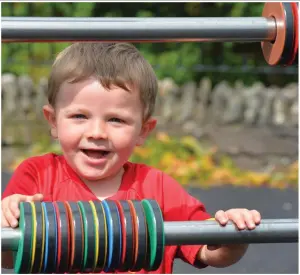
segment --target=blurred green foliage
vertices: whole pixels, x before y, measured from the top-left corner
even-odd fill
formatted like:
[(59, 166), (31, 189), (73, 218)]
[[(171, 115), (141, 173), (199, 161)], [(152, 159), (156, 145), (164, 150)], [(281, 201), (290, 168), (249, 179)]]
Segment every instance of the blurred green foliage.
[[(213, 65), (224, 64), (237, 67), (242, 65), (257, 66), (266, 66), (259, 43), (205, 43), (184, 42), (180, 43), (141, 43), (136, 45), (154, 67), (158, 78), (171, 77), (179, 84), (192, 80), (197, 82), (204, 76), (210, 77), (214, 85), (224, 79), (233, 84), (237, 78), (243, 81), (246, 85), (250, 85), (255, 81), (261, 81), (268, 85), (272, 84), (282, 86), (289, 82), (298, 80), (296, 75), (271, 75), (263, 74), (208, 72), (196, 72), (193, 68), (196, 64)], [(18, 2), (2, 3), (2, 16), (27, 16), (50, 17), (174, 17), (252, 17), (261, 16), (264, 3), (245, 2), (217, 2), (157, 3), (142, 3), (130, 2), (124, 3), (94, 2), (90, 3), (82, 2), (73, 2), (69, 3), (59, 2), (34, 2), (30, 3)], [(60, 42), (58, 43), (16, 43), (2, 44), (2, 72), (11, 72), (17, 74), (29, 74), (34, 80), (38, 80), (41, 76), (47, 76), (54, 58), (57, 53), (69, 44)]]

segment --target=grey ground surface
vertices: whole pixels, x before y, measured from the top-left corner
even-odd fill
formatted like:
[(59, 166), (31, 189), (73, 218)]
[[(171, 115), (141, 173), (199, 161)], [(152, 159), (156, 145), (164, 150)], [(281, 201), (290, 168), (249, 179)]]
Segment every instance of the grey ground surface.
[[(233, 187), (227, 186), (225, 187), (218, 187), (205, 190), (197, 188), (187, 188), (188, 192), (200, 200), (206, 205), (207, 211), (213, 214), (219, 209), (242, 208), (256, 209), (261, 212), (263, 218), (273, 219), (290, 218), (298, 218), (298, 192), (294, 190), (281, 190), (271, 189), (264, 187), (257, 188)], [(201, 270), (193, 267), (185, 263), (179, 259), (175, 261), (173, 273), (193, 274), (200, 273), (217, 273), (221, 274), (228, 273), (232, 274), (243, 273), (264, 273), (273, 274), (284, 273), (289, 274), (294, 273), (298, 273), (298, 243), (293, 243), (289, 244), (251, 244), (245, 256), (236, 264), (230, 267), (219, 269), (208, 267)], [(10, 177), (10, 174), (2, 173), (2, 191), (3, 191)], [(11, 270), (2, 269), (2, 273), (12, 273)]]

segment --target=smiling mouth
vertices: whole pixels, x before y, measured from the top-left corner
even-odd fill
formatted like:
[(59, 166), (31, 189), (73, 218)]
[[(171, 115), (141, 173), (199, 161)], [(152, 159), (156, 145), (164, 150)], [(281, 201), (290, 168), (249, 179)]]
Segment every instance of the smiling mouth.
[(91, 158), (97, 159), (102, 158), (106, 156), (110, 153), (110, 151), (100, 150), (95, 150), (85, 149), (80, 150), (86, 155)]

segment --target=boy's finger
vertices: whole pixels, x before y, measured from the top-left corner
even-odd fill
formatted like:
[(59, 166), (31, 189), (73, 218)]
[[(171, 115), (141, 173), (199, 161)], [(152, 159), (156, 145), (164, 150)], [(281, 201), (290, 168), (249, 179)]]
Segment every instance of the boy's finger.
[(4, 227), (10, 227), (10, 225), (6, 218), (3, 214), (2, 212), (1, 217), (1, 225), (2, 229)]
[(5, 208), (7, 209), (3, 210), (3, 215), (4, 215), (6, 219), (9, 224), (9, 226), (14, 227), (16, 227), (18, 225), (18, 221), (14, 216), (10, 209), (11, 208)]
[(31, 196), (26, 196), (26, 200), (24, 201), (28, 202), (37, 201), (41, 201), (43, 199), (43, 195), (41, 194), (35, 194)]
[(245, 222), (249, 230), (250, 229), (254, 229), (256, 226), (254, 222), (253, 216), (252, 215), (250, 211), (247, 211), (243, 213), (244, 219)]
[(246, 226), (245, 221), (243, 216), (240, 212), (236, 211), (231, 213), (229, 218), (234, 222), (237, 227), (237, 228), (241, 230), (246, 228)]
[(19, 218), (20, 212), (19, 207), (19, 203), (18, 203), (15, 201), (10, 201), (9, 205), (8, 206), (8, 207), (13, 215), (14, 215), (15, 218)]
[(255, 224), (259, 224), (261, 220), (261, 214), (256, 210), (252, 210), (249, 212), (251, 212), (253, 219), (255, 223)]
[(32, 198), (33, 201), (39, 201), (43, 200), (43, 194), (35, 194)]
[(226, 213), (222, 210), (218, 210), (220, 211), (217, 211), (215, 215), (215, 219), (222, 225), (226, 225), (226, 224), (228, 221), (228, 217)]

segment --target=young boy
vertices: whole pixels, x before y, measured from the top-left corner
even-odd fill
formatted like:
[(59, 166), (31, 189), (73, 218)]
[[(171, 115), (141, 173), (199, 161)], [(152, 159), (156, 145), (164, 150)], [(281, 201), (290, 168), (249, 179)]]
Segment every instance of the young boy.
[[(70, 201), (106, 199), (121, 200), (135, 199), (140, 200), (144, 198), (156, 200), (159, 204), (165, 221), (173, 221), (204, 220), (210, 218), (203, 204), (191, 196), (173, 179), (161, 171), (142, 164), (135, 164), (128, 161), (135, 147), (142, 145), (147, 137), (156, 126), (156, 120), (152, 117), (158, 86), (155, 74), (149, 63), (143, 58), (134, 46), (124, 43), (74, 43), (59, 54), (55, 60), (49, 80), (48, 95), (48, 103), (43, 109), (45, 117), (49, 124), (52, 137), (59, 141), (63, 155), (48, 154), (27, 159), (16, 169), (2, 197), (2, 227), (16, 227), (19, 215), (18, 203), (22, 201)], [(238, 261), (245, 253), (248, 245), (225, 245), (221, 246), (188, 245), (184, 246), (167, 246), (162, 264), (158, 270), (152, 273), (172, 273), (173, 261), (176, 256), (193, 265), (202, 268), (206, 266), (225, 267)], [(219, 210), (215, 215), (215, 219), (224, 226), (231, 219), (239, 229), (254, 229), (261, 219), (260, 215), (256, 210), (233, 209), (226, 211)], [(2, 265), (7, 267), (9, 263), (8, 256), (3, 255)]]

